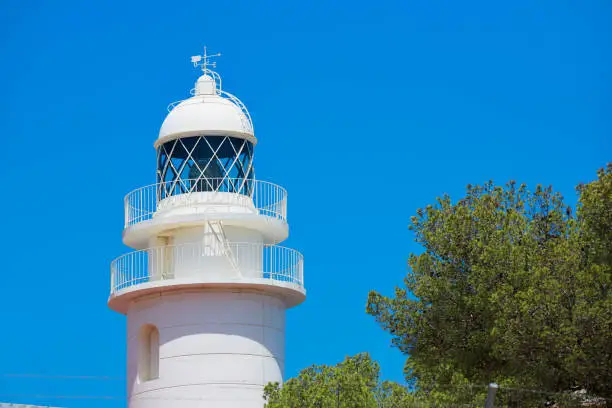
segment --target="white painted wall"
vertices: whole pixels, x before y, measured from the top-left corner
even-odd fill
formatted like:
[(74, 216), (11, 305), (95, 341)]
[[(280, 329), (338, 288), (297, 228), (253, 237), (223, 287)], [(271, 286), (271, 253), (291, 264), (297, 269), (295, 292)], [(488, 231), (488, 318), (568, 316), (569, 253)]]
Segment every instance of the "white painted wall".
[(161, 200), (157, 205), (155, 218), (169, 218), (184, 215), (204, 214), (208, 215), (215, 214), (258, 214), (258, 210), (256, 209), (252, 198), (244, 195), (227, 192), (192, 192), (190, 193), (171, 196)]
[[(129, 408), (194, 408), (198, 407), (231, 408), (262, 408), (264, 404), (262, 396), (264, 386), (269, 382), (282, 382), (284, 367), (285, 306), (281, 300), (263, 293), (236, 292), (194, 291), (161, 294), (134, 302), (128, 311), (128, 394), (130, 398)], [(138, 379), (139, 329), (146, 324), (153, 324), (159, 329), (160, 350), (159, 379), (142, 382)]]
[(222, 228), (218, 225), (205, 224), (201, 226), (176, 229), (168, 232), (162, 237), (154, 237), (149, 241), (151, 247), (171, 247), (165, 252), (158, 251), (149, 253), (149, 265), (152, 276), (171, 276), (175, 279), (190, 279), (204, 273), (209, 280), (228, 280), (246, 278), (259, 278), (263, 260), (263, 248), (257, 245), (239, 245), (228, 248), (225, 244), (229, 243), (250, 244), (263, 244), (262, 234), (257, 231), (244, 228), (227, 226)]

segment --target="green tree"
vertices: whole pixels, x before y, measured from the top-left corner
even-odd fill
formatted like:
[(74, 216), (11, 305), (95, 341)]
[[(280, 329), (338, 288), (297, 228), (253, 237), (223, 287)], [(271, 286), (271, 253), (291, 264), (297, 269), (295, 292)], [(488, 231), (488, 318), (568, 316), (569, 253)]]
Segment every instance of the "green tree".
[(278, 383), (268, 384), (265, 389), (264, 396), (268, 408), (396, 408), (409, 407), (408, 403), (414, 400), (406, 388), (398, 384), (390, 382), (380, 382), (380, 367), (366, 352), (346, 359), (335, 366), (315, 365), (302, 370), (296, 378), (289, 379), (281, 388)]
[(581, 277), (585, 283), (577, 295), (580, 299), (576, 312), (579, 342), (574, 349), (571, 364), (585, 388), (608, 398), (612, 396), (612, 163), (605, 169), (598, 170), (598, 181), (578, 186), (580, 197), (577, 213), (577, 221), (579, 225), (579, 239), (581, 254)]
[(612, 274), (611, 266), (612, 238), (612, 165), (598, 172), (598, 180), (579, 187), (579, 202), (575, 215), (552, 188), (538, 186), (533, 193), (513, 182), (503, 187), (488, 183), (482, 186), (468, 186), (466, 197), (454, 203), (448, 195), (437, 199), (436, 203), (418, 211), (410, 226), (425, 251), (409, 256), (409, 272), (404, 280), (405, 287), (396, 288), (394, 296), (386, 297), (374, 291), (369, 294), (367, 310), (393, 338), (392, 343), (408, 356), (405, 367), (405, 378), (415, 384), (420, 393), (456, 403), (466, 397), (455, 391), (463, 384), (483, 384), (494, 380), (505, 386), (534, 388), (560, 393), (580, 387), (604, 397), (612, 397)]

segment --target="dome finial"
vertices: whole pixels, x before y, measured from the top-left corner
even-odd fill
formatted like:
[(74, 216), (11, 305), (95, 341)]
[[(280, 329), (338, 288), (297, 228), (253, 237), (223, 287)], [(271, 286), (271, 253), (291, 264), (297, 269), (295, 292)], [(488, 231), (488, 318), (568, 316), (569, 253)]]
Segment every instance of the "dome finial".
[(214, 72), (207, 68), (209, 67), (216, 68), (216, 62), (211, 61), (210, 58), (221, 56), (221, 53), (214, 54), (210, 55), (207, 54), (207, 48), (205, 45), (203, 55), (197, 55), (191, 57), (191, 61), (194, 65), (194, 67), (201, 67), (202, 72), (206, 75)]

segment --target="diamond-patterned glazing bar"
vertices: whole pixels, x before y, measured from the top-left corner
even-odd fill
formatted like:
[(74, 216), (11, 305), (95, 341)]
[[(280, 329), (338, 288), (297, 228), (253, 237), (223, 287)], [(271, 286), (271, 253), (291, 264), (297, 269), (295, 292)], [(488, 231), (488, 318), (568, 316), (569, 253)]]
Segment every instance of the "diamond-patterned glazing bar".
[(253, 144), (249, 141), (243, 139), (226, 136), (198, 136), (171, 140), (158, 148), (158, 165), (157, 176), (158, 182), (163, 183), (165, 188), (159, 192), (162, 198), (191, 191), (194, 184), (202, 191), (218, 191), (220, 179), (220, 185), (233, 184), (231, 191), (239, 191), (246, 181), (254, 179), (253, 156)]

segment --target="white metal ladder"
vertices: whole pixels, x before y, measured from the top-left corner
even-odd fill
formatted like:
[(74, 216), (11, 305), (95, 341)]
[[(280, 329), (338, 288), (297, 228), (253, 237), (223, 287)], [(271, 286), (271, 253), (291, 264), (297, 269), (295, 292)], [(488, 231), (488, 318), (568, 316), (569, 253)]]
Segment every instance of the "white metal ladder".
[(217, 243), (219, 244), (223, 254), (228, 260), (235, 271), (240, 275), (240, 270), (237, 261), (236, 257), (229, 245), (228, 240), (226, 236), (221, 221), (207, 221), (207, 227), (214, 237)]

